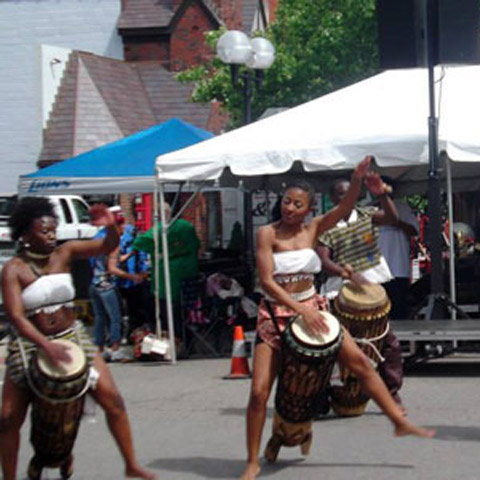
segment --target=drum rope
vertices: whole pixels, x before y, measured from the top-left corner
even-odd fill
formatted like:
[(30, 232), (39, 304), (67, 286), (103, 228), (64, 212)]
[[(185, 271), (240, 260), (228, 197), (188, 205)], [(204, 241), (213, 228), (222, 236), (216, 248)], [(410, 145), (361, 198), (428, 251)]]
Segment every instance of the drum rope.
[(17, 336), (17, 341), (24, 368), (27, 381), (30, 387), (36, 396), (45, 401), (55, 404), (59, 404), (71, 402), (85, 395), (90, 387), (90, 375), (87, 379), (84, 386), (80, 392), (72, 396), (67, 398), (57, 399), (53, 399), (45, 395), (37, 389), (30, 375), (29, 368), (29, 364), (21, 337)]
[(368, 345), (373, 351), (379, 360), (379, 364), (385, 361), (385, 358), (381, 354), (378, 348), (374, 344), (373, 342), (380, 340), (385, 337), (388, 333), (390, 329), (390, 325), (388, 322), (385, 329), (379, 336), (368, 338), (358, 338), (354, 337), (355, 342), (360, 345)]

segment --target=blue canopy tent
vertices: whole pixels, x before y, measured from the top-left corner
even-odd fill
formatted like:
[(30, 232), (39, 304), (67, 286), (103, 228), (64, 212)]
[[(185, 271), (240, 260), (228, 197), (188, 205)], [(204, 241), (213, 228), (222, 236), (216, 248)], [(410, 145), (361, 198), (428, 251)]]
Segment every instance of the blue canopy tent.
[(175, 151), (213, 137), (212, 133), (189, 124), (179, 119), (173, 118), (163, 123), (50, 166), (20, 177), (18, 188), (19, 195), (78, 194), (124, 193), (154, 192), (155, 161), (157, 156)]
[[(20, 196), (67, 194), (144, 193), (153, 192), (157, 193), (155, 178), (156, 158), (160, 155), (187, 147), (213, 137), (212, 133), (189, 124), (179, 119), (173, 118), (163, 123), (50, 166), (33, 173), (21, 176), (19, 180), (18, 191)], [(167, 259), (164, 270), (166, 286), (168, 331), (173, 332), (173, 320), (171, 302), (170, 280), (168, 262), (168, 247), (166, 243), (166, 232), (169, 225), (163, 217), (163, 196), (161, 200), (163, 227), (162, 232), (162, 242), (164, 255)], [(160, 335), (160, 312), (158, 295), (155, 295), (157, 331)], [(172, 363), (176, 362), (174, 335), (170, 334), (170, 347)], [(158, 211), (157, 194), (155, 194), (155, 224), (159, 219)], [(156, 246), (159, 242), (157, 234), (158, 230), (154, 229)], [(159, 285), (158, 270), (155, 268), (156, 284)]]

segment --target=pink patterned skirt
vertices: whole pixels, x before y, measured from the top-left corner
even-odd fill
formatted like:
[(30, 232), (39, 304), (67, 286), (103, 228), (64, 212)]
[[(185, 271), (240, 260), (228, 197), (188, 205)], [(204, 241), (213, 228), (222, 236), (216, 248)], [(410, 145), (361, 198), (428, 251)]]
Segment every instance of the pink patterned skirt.
[[(263, 299), (258, 308), (257, 327), (257, 334), (260, 339), (275, 350), (280, 350), (281, 346), (281, 338), (273, 322)], [(279, 328), (283, 332), (290, 319), (298, 314), (291, 309), (281, 304), (270, 302), (272, 308)], [(328, 311), (328, 302), (326, 298), (318, 294), (316, 294), (304, 301), (302, 303), (313, 309)]]

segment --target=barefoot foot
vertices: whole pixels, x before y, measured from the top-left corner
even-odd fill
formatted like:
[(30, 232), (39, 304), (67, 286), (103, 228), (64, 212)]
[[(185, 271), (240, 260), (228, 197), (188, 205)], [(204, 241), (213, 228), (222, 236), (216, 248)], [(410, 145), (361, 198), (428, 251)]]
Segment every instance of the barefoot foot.
[(396, 425), (395, 430), (395, 436), (399, 436), (399, 437), (411, 435), (427, 438), (431, 438), (435, 436), (436, 432), (435, 430), (423, 428), (415, 425), (404, 418), (404, 421)]
[(156, 474), (143, 468), (139, 466), (135, 466), (126, 469), (125, 476), (128, 478), (133, 478), (149, 480), (157, 480), (158, 478)]
[(252, 480), (256, 479), (256, 478), (260, 472), (260, 466), (258, 462), (253, 462), (255, 463), (247, 463), (247, 465), (243, 474), (240, 478), (240, 480)]

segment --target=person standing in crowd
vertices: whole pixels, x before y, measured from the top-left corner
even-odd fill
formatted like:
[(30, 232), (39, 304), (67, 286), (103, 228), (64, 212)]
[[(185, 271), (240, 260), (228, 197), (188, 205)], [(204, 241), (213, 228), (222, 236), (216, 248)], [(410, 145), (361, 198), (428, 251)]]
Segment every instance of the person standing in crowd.
[(133, 245), (136, 235), (135, 227), (131, 224), (123, 223), (120, 227), (119, 264), (119, 268), (132, 275), (140, 275), (145, 280), (139, 283), (129, 278), (117, 277), (117, 283), (121, 296), (125, 303), (128, 320), (127, 331), (123, 333), (128, 340), (131, 334), (135, 329), (144, 325), (148, 324), (147, 306), (149, 293), (146, 286), (149, 269), (148, 255), (144, 252), (134, 252)]
[[(388, 225), (381, 225), (379, 229), (379, 238), (378, 242), (379, 248), (383, 256), (386, 260), (393, 277), (391, 280), (383, 284), (391, 301), (392, 306), (390, 314), (390, 318), (394, 320), (407, 319), (409, 314), (407, 298), (411, 280), (411, 238), (419, 235), (419, 223), (417, 218), (410, 207), (404, 202), (397, 199), (393, 199), (394, 204), (398, 214), (398, 219), (396, 223)], [(393, 182), (387, 178), (382, 179), (394, 188)]]
[[(355, 283), (373, 283), (384, 284), (393, 278), (387, 263), (380, 251), (378, 243), (378, 225), (396, 224), (398, 217), (395, 207), (385, 188), (377, 197), (380, 203), (381, 208), (356, 206), (346, 215), (339, 220), (336, 226), (318, 238), (317, 251), (321, 259), (324, 272), (328, 275), (321, 288), (321, 292), (330, 300), (337, 296), (343, 282), (347, 279)], [(385, 360), (379, 365), (379, 372), (396, 402), (402, 404), (399, 392), (403, 382), (403, 361), (400, 343), (390, 329), (385, 338), (383, 348), (381, 353)], [(331, 199), (334, 205), (339, 205), (350, 189), (350, 181), (344, 177), (335, 181), (330, 190)]]
[[(200, 246), (200, 242), (197, 236), (193, 225), (186, 220), (180, 218), (173, 221), (168, 227), (167, 236), (170, 271), (171, 297), (173, 310), (175, 335), (179, 342), (183, 332), (180, 300), (182, 283), (185, 279), (195, 277), (198, 273), (198, 253)], [(154, 233), (153, 227), (144, 234), (137, 235), (132, 245), (133, 251), (147, 252), (150, 256), (152, 266), (151, 283), (151, 288), (153, 295), (157, 291), (161, 302), (162, 320), (166, 320), (166, 314), (164, 270), (164, 261), (162, 255), (162, 243), (161, 238), (162, 226), (160, 222), (157, 226), (159, 257), (158, 266), (156, 263)], [(171, 218), (171, 206), (165, 202), (165, 217), (168, 223)], [(154, 268), (158, 268), (159, 285), (157, 290), (155, 282)], [(152, 308), (150, 317), (152, 322), (151, 329), (155, 330), (153, 323), (154, 317)], [(162, 328), (166, 329), (165, 323)]]
[[(98, 372), (97, 386), (90, 388), (89, 393), (105, 412), (107, 423), (124, 460), (126, 477), (154, 480), (157, 475), (144, 469), (138, 464), (134, 451), (130, 426), (124, 402), (102, 357), (96, 350), (81, 323), (75, 321), (75, 311), (73, 303), (75, 292), (70, 269), (74, 259), (107, 256), (117, 248), (119, 238), (113, 215), (105, 206), (97, 205), (91, 208), (92, 224), (104, 227), (104, 237), (90, 240), (70, 241), (56, 245), (57, 218), (53, 206), (48, 199), (40, 197), (24, 197), (18, 203), (9, 220), (12, 240), (20, 242), (18, 253), (6, 263), (2, 271), (2, 291), (6, 315), (14, 331), (9, 343), (3, 387), (0, 426), (0, 454), (4, 480), (15, 480), (17, 476), (17, 463), (20, 444), (20, 430), (25, 418), (32, 394), (23, 361), (29, 362), (37, 350), (41, 349), (53, 364), (72, 361), (65, 345), (51, 341), (60, 338), (72, 340), (83, 348), (91, 368)], [(73, 475), (73, 455), (61, 467), (63, 478), (68, 478)]]
[[(314, 276), (321, 268), (320, 261), (314, 249), (318, 236), (336, 225), (339, 220), (349, 214), (359, 194), (363, 177), (374, 193), (383, 194), (383, 182), (374, 174), (367, 174), (371, 158), (367, 156), (354, 171), (350, 187), (339, 204), (325, 214), (306, 223), (305, 219), (311, 212), (314, 200), (314, 189), (304, 181), (289, 184), (282, 198), (280, 220), (259, 228), (257, 235), (257, 249), (256, 256), (260, 282), (265, 295), (271, 305), (280, 328), (284, 329), (290, 319), (298, 314), (302, 316), (307, 328), (314, 334), (323, 333), (327, 328), (319, 311), (325, 304), (316, 292), (313, 284)], [(268, 399), (279, 368), (281, 340), (280, 334), (276, 329), (264, 299), (259, 306), (251, 388), (246, 418), (247, 452), (247, 464), (240, 479), (253, 480), (260, 474), (259, 452), (262, 433), (265, 422)], [(376, 402), (394, 424), (396, 436), (415, 435), (431, 437), (434, 432), (420, 428), (409, 422), (366, 357), (346, 331), (338, 357), (338, 361), (353, 371), (364, 389)]]
[[(96, 344), (106, 360), (113, 361), (122, 361), (126, 358), (120, 348), (122, 337), (122, 311), (119, 294), (116, 284), (117, 279), (129, 280), (136, 284), (143, 282), (143, 276), (135, 273), (128, 273), (118, 267), (119, 246), (107, 255), (103, 254), (90, 259), (91, 266), (93, 271), (92, 279), (89, 291), (94, 315), (94, 339)], [(118, 231), (125, 222), (124, 216), (117, 213), (114, 217), (116, 227)], [(103, 239), (108, 233), (106, 229), (102, 229), (95, 235), (94, 239)], [(109, 341), (109, 350), (106, 350), (107, 334)]]

